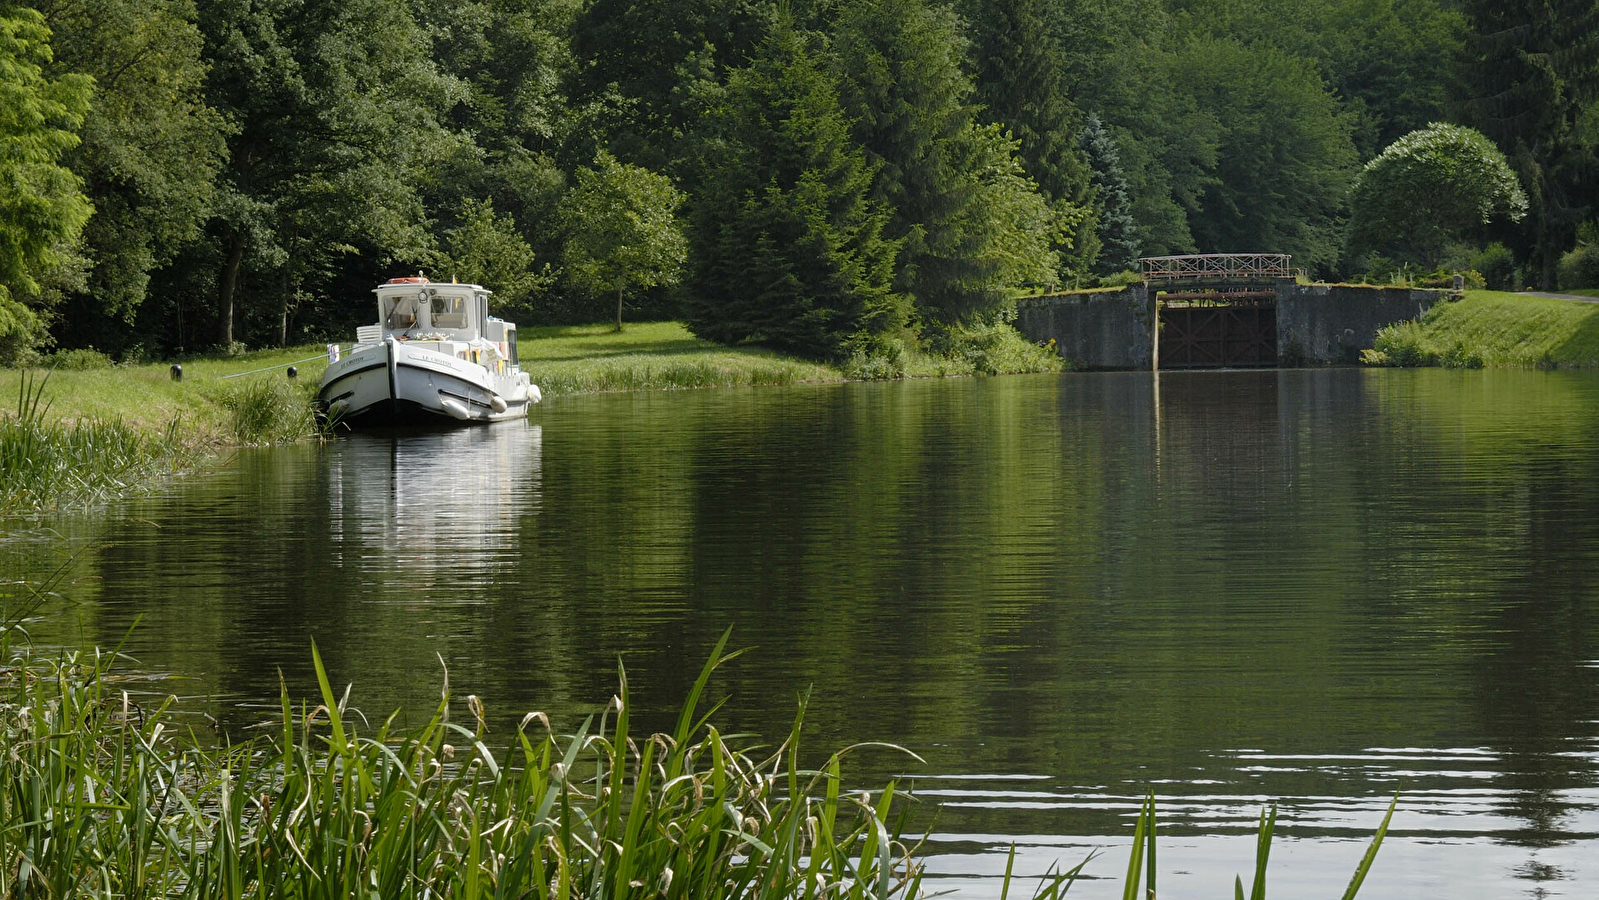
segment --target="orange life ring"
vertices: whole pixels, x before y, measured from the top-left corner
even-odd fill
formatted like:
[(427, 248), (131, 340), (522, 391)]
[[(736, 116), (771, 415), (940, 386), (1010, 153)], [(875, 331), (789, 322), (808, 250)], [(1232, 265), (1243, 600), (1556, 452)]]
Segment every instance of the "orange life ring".
[(399, 277), (389, 279), (385, 284), (422, 284), (429, 283), (427, 278), (423, 277)]

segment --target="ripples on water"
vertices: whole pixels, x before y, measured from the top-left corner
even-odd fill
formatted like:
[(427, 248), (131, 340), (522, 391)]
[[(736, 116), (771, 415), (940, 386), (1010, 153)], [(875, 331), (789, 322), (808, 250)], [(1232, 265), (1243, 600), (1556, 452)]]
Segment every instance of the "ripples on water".
[[(34, 628), (41, 641), (114, 644), (138, 618), (129, 646), (139, 662), (235, 728), (271, 715), (280, 668), (297, 691), (310, 692), (309, 639), (369, 712), (431, 707), (445, 661), (456, 694), (479, 693), (508, 722), (537, 707), (570, 725), (613, 693), (616, 658), (625, 657), (640, 716), (660, 728), (723, 628), (754, 650), (728, 667), (715, 689), (733, 695), (724, 721), (770, 736), (786, 732), (799, 692), (811, 686), (807, 741), (818, 751), (858, 740), (894, 741), (919, 752), (925, 767), (885, 751), (858, 754), (852, 772), (860, 785), (898, 774), (940, 809), (931, 842), (934, 886), (992, 898), (1013, 840), (1020, 870), (1034, 874), (1110, 847), (1071, 896), (1116, 896), (1132, 819), (1146, 785), (1160, 798), (1162, 897), (1225, 895), (1235, 874), (1252, 870), (1252, 833), (1262, 805), (1282, 803), (1270, 885), (1276, 896), (1339, 895), (1394, 791), (1403, 792), (1393, 830), (1361, 897), (1589, 896), (1599, 892), (1594, 863), (1599, 657), (1593, 614), (1599, 582), (1599, 378), (1561, 373), (1332, 371), (1037, 377), (581, 397), (548, 401), (531, 422), (433, 435), (356, 435), (328, 445), (243, 453), (221, 470), (95, 520), (58, 526), (81, 554), (65, 610)], [(50, 541), (7, 542), (13, 567), (44, 572)]]

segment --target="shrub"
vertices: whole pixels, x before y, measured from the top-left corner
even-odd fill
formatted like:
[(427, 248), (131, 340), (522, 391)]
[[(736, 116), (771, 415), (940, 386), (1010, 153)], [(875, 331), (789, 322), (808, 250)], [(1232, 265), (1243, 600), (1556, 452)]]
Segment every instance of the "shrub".
[(1557, 273), (1558, 286), (1562, 290), (1569, 290), (1599, 287), (1599, 245), (1583, 243), (1563, 255), (1559, 262)]
[(43, 362), (46, 367), (64, 370), (89, 370), (110, 368), (113, 364), (112, 359), (104, 353), (91, 349), (74, 349), (70, 350), (60, 350), (48, 355)]
[(1457, 341), (1454, 345), (1436, 356), (1438, 364), (1445, 368), (1466, 369), (1479, 369), (1484, 367), (1484, 360), (1480, 353), (1467, 347), (1464, 343)]
[(1144, 276), (1139, 272), (1129, 269), (1103, 276), (1098, 279), (1098, 285), (1102, 287), (1121, 287), (1142, 281)]
[(1368, 363), (1400, 367), (1417, 367), (1438, 365), (1439, 359), (1438, 354), (1428, 348), (1425, 343), (1421, 325), (1416, 322), (1403, 322), (1380, 329), (1375, 340), (1375, 351), (1363, 355), (1362, 359)]
[(1056, 372), (1063, 368), (1062, 359), (1052, 350), (1029, 342), (1007, 322), (955, 326), (939, 335), (933, 343), (936, 352), (970, 367), (971, 372), (984, 375)]
[(1486, 287), (1493, 290), (1514, 290), (1517, 286), (1517, 276), (1514, 257), (1510, 249), (1503, 244), (1495, 242), (1476, 254), (1470, 265), (1471, 269), (1481, 273)]
[(905, 373), (906, 350), (902, 340), (879, 340), (869, 342), (864, 346), (855, 350), (842, 364), (841, 369), (845, 377), (852, 380), (889, 380), (903, 377)]
[(29, 307), (15, 300), (4, 285), (0, 285), (0, 366), (13, 367), (24, 365), (33, 360), (35, 349), (47, 341), (48, 337), (44, 323)]

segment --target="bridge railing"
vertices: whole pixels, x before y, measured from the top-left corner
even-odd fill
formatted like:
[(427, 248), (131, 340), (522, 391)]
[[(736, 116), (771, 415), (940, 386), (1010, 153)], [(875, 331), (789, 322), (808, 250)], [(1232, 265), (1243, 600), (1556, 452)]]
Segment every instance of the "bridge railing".
[(1220, 281), (1250, 279), (1293, 278), (1299, 273), (1290, 266), (1290, 254), (1207, 254), (1141, 258), (1144, 280), (1148, 282), (1169, 281)]

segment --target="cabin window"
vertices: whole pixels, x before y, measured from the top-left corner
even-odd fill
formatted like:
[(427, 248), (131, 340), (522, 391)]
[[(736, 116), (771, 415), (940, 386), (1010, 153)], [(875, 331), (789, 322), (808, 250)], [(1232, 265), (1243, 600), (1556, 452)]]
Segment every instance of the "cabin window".
[(505, 340), (508, 352), (508, 361), (510, 365), (518, 365), (517, 335), (514, 327), (507, 326), (505, 330)]
[(415, 299), (409, 296), (391, 296), (385, 300), (386, 311), (384, 318), (385, 327), (390, 330), (405, 330), (415, 326), (417, 309)]
[(431, 319), (432, 325), (437, 328), (462, 329), (467, 328), (467, 314), (466, 299), (462, 297), (436, 294), (432, 297)]

